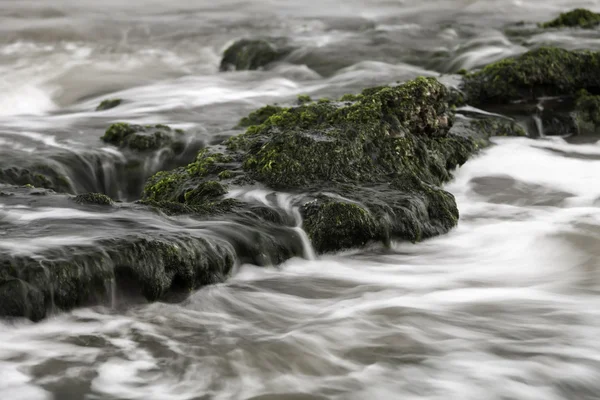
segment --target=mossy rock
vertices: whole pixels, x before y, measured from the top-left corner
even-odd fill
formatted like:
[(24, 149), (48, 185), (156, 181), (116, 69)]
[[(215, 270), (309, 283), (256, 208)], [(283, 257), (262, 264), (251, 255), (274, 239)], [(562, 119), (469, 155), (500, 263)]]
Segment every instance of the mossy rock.
[(440, 150), (440, 157), (444, 157), (444, 152), (458, 150), (465, 143), (456, 143), (459, 139), (447, 136), (453, 118), (446, 101), (448, 94), (446, 88), (433, 78), (418, 78), (403, 85), (395, 87), (383, 87), (366, 91), (353, 102), (317, 102), (283, 110), (273, 115), (261, 125), (252, 127), (245, 133), (229, 141), (230, 149), (240, 149), (244, 151), (244, 169), (252, 178), (273, 188), (297, 188), (317, 182), (372, 182), (385, 181), (389, 174), (402, 173), (409, 170), (436, 184), (446, 181), (450, 176), (444, 166), (432, 170), (429, 164), (435, 159), (427, 153), (426, 147), (433, 146)]
[(527, 131), (524, 127), (512, 119), (497, 117), (485, 117), (473, 120), (471, 123), (474, 128), (482, 131), (486, 137), (501, 136), (520, 137), (524, 137), (528, 136)]
[(368, 243), (382, 238), (382, 233), (378, 223), (368, 210), (359, 204), (330, 199), (325, 196), (320, 197), (304, 205), (302, 209), (303, 217), (303, 228), (307, 233), (313, 245), (319, 253), (355, 247), (361, 247)]
[(74, 189), (70, 180), (60, 172), (59, 168), (49, 164), (35, 164), (28, 168), (20, 167), (12, 167), (0, 168), (0, 183), (21, 186), (27, 186), (33, 188), (49, 189), (56, 192), (67, 193), (73, 193)]
[(372, 242), (380, 242), (388, 245), (392, 239), (416, 242), (448, 232), (457, 224), (459, 215), (455, 199), (451, 194), (436, 186), (427, 184), (410, 174), (392, 179), (389, 184), (369, 185), (358, 188), (346, 185), (338, 186), (327, 193), (339, 194), (339, 198), (321, 194), (302, 206), (303, 226), (318, 253), (361, 247)]
[[(272, 189), (306, 193), (315, 200), (302, 208), (306, 218), (305, 227), (318, 251), (331, 251), (363, 245), (369, 241), (385, 241), (393, 237), (414, 241), (446, 232), (457, 223), (457, 210), (453, 197), (437, 187), (452, 178), (452, 170), (465, 162), (478, 148), (478, 143), (467, 135), (450, 134), (454, 116), (447, 104), (448, 90), (434, 78), (419, 78), (399, 86), (385, 86), (364, 90), (360, 95), (344, 96), (339, 101), (311, 102), (294, 107), (274, 109), (262, 108), (255, 116), (268, 109), (269, 116), (248, 127), (247, 131), (228, 140), (225, 148), (217, 147), (200, 152), (196, 161), (185, 167), (158, 173), (147, 182), (142, 199), (146, 204), (163, 205), (170, 210), (186, 210), (205, 215), (215, 212), (238, 216), (252, 204), (241, 200), (230, 206), (227, 192), (232, 188), (260, 184)], [(323, 191), (340, 194), (347, 202), (329, 198)], [(439, 207), (430, 204), (445, 204)]]
[(220, 66), (220, 71), (239, 70), (256, 70), (285, 57), (291, 50), (283, 45), (280, 40), (254, 39), (241, 39), (236, 41), (224, 51)]
[(592, 95), (586, 91), (582, 91), (578, 93), (575, 105), (575, 109), (573, 115), (576, 122), (579, 133), (583, 135), (596, 135), (600, 134), (600, 96)]
[(230, 246), (215, 240), (187, 237), (151, 238), (143, 237), (122, 238), (100, 242), (94, 247), (77, 247), (66, 251), (60, 249), (50, 250), (42, 257), (0, 255), (0, 316), (24, 316), (36, 320), (43, 318), (51, 309), (68, 310), (78, 306), (107, 303), (111, 296), (111, 282), (116, 281), (118, 286), (125, 283), (129, 285), (128, 290), (151, 301), (159, 300), (170, 293), (190, 291), (201, 286), (223, 281), (233, 266), (235, 257)]
[(487, 66), (477, 72), (467, 74), (464, 78), (463, 89), (467, 96), (467, 102), (472, 105), (505, 104), (514, 101), (532, 101), (545, 96), (566, 96), (573, 95), (581, 89), (585, 89), (593, 93), (600, 93), (600, 53), (588, 51), (570, 51), (562, 49), (549, 47), (543, 47), (512, 58), (505, 59)]
[(109, 197), (103, 194), (99, 193), (87, 193), (81, 194), (73, 198), (76, 203), (81, 204), (96, 205), (109, 206), (114, 204), (113, 200)]
[(112, 124), (101, 138), (105, 142), (119, 147), (141, 152), (150, 151), (154, 151), (169, 147), (179, 153), (184, 147), (185, 139), (183, 131), (178, 129), (174, 130), (165, 125), (149, 125), (143, 126), (119, 122)]
[[(218, 198), (226, 192), (221, 183), (217, 182), (219, 174), (225, 171), (230, 171), (230, 167), (237, 167), (232, 156), (219, 152), (213, 152), (207, 149), (203, 149), (197, 156), (196, 160), (185, 167), (181, 167), (170, 171), (162, 171), (157, 173), (147, 181), (142, 197), (143, 200), (180, 202), (191, 205), (190, 201), (197, 198), (189, 193), (203, 193), (204, 198), (214, 200)], [(209, 176), (217, 178), (209, 180)], [(237, 166), (239, 169), (239, 161)]]
[(277, 106), (268, 105), (250, 113), (248, 116), (241, 119), (238, 125), (240, 127), (247, 127), (255, 125), (260, 125), (270, 118), (273, 115), (280, 112), (285, 108)]
[(540, 27), (545, 28), (556, 28), (577, 27), (587, 29), (595, 28), (600, 22), (600, 14), (591, 11), (586, 9), (579, 8), (560, 14), (556, 19), (540, 24)]
[(97, 106), (96, 111), (103, 111), (108, 110), (114, 108), (118, 106), (122, 103), (122, 99), (116, 98), (114, 99), (108, 99), (104, 100)]

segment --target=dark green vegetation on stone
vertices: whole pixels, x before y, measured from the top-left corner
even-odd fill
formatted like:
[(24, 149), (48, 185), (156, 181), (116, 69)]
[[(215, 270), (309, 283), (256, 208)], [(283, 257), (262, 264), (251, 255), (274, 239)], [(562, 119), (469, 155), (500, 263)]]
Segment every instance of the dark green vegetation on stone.
[(241, 119), (238, 125), (240, 127), (248, 127), (254, 125), (259, 125), (263, 123), (273, 115), (283, 110), (283, 108), (278, 106), (268, 105), (257, 110), (252, 112), (247, 116)]
[(553, 28), (576, 27), (589, 29), (597, 26), (600, 22), (600, 14), (591, 11), (586, 9), (579, 8), (560, 14), (556, 19), (540, 24), (541, 27), (546, 28)]
[(122, 99), (108, 99), (104, 100), (97, 106), (96, 111), (102, 111), (114, 108), (118, 106), (122, 103)]
[(105, 206), (114, 204), (113, 200), (109, 197), (103, 194), (99, 193), (84, 193), (86, 194), (81, 194), (74, 197), (72, 200), (79, 204), (84, 204), (101, 205)]
[[(202, 151), (194, 162), (185, 167), (158, 173), (149, 180), (144, 191), (143, 201), (177, 203), (190, 207), (202, 208), (207, 215), (213, 212), (237, 212), (249, 205), (223, 196), (233, 187), (260, 184), (272, 189), (304, 193), (307, 197), (301, 210), (305, 218), (304, 227), (318, 252), (332, 251), (359, 246), (371, 241), (388, 241), (395, 238), (416, 241), (446, 232), (457, 223), (458, 213), (453, 197), (438, 186), (452, 178), (451, 170), (464, 163), (478, 147), (474, 140), (464, 136), (449, 134), (454, 118), (447, 104), (448, 90), (434, 78), (418, 78), (400, 86), (371, 88), (358, 95), (345, 96), (338, 101), (307, 102), (291, 108), (266, 107), (252, 114), (241, 125), (253, 120), (259, 124), (249, 126), (245, 132), (228, 140), (225, 148)], [(223, 210), (226, 203), (231, 208)]]
[(73, 187), (68, 178), (57, 171), (52, 165), (36, 164), (29, 168), (9, 167), (0, 169), (0, 183), (21, 186), (29, 186), (37, 188), (51, 189), (58, 192), (73, 193)]
[(104, 142), (120, 147), (142, 152), (145, 151), (152, 151), (167, 147), (171, 147), (175, 149), (181, 149), (184, 142), (183, 131), (179, 130), (174, 130), (165, 125), (151, 125), (143, 126), (119, 122), (111, 125), (106, 132), (101, 138)]
[(279, 60), (289, 54), (290, 50), (279, 43), (275, 40), (257, 39), (242, 39), (235, 42), (225, 50), (220, 66), (220, 71), (237, 70), (256, 70), (266, 66), (271, 63)]
[(543, 96), (563, 96), (574, 95), (581, 89), (585, 89), (593, 93), (600, 93), (600, 53), (588, 51), (570, 51), (562, 49), (549, 47), (543, 47), (526, 53), (517, 57), (505, 59), (487, 66), (481, 70), (473, 73), (467, 74), (464, 78), (463, 88), (467, 96), (467, 103), (473, 105), (502, 104), (517, 100), (532, 101)]
[(596, 134), (600, 133), (600, 96), (593, 96), (583, 89), (578, 95), (576, 102), (574, 115), (579, 130), (581, 134)]

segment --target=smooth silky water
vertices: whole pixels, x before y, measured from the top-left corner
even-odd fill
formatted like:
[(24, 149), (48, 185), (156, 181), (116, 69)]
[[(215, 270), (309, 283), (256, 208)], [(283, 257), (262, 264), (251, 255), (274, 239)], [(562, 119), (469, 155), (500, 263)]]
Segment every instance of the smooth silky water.
[[(230, 194), (252, 197), (288, 213), (304, 256), (271, 268), (241, 265), (227, 282), (198, 290), (182, 303), (146, 304), (115, 298), (110, 305), (59, 313), (39, 323), (17, 320), (0, 322), (0, 398), (13, 400), (64, 399), (216, 400), (401, 399), (548, 399), (600, 399), (600, 145), (593, 142), (574, 144), (559, 138), (502, 138), (465, 164), (445, 188), (455, 195), (462, 215), (458, 226), (448, 234), (417, 244), (403, 243), (314, 257), (289, 195), (252, 192)], [(37, 157), (62, 161), (61, 154), (74, 153), (90, 164), (103, 166), (103, 174), (63, 163), (65, 174), (80, 181), (80, 190), (104, 191), (121, 200), (132, 200), (113, 165), (125, 156), (97, 140), (110, 123), (121, 120), (138, 123), (164, 123), (184, 129), (199, 143), (213, 143), (230, 134), (238, 119), (263, 104), (292, 102), (298, 94), (330, 98), (371, 86), (481, 66), (542, 43), (600, 50), (600, 33), (572, 31), (505, 35), (504, 27), (522, 20), (542, 21), (577, 5), (600, 11), (600, 1), (534, 0), (274, 1), (175, 1), (0, 0), (0, 159), (9, 160)], [(0, 251), (23, 255), (95, 241), (125, 230), (153, 229), (192, 235), (204, 234), (193, 220), (121, 211), (110, 215), (34, 203), (0, 205)], [(262, 35), (285, 37), (300, 48), (287, 62), (267, 71), (217, 72), (222, 50), (235, 38)], [(125, 104), (102, 113), (93, 110), (106, 97), (122, 97)], [(41, 229), (41, 220), (63, 221), (55, 232)], [(161, 166), (158, 162), (144, 165), (149, 175)]]

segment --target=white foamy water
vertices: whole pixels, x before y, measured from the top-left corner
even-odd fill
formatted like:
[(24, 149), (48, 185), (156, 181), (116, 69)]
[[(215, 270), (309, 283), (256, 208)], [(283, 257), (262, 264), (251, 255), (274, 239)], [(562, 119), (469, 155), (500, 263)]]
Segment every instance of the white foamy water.
[[(394, 243), (390, 249), (373, 248), (315, 257), (302, 231), (294, 196), (257, 189), (232, 194), (282, 209), (291, 217), (306, 256), (269, 269), (245, 264), (225, 283), (200, 289), (183, 303), (87, 308), (59, 314), (35, 324), (21, 320), (0, 322), (0, 399), (289, 400), (356, 399), (583, 400), (600, 398), (600, 143), (571, 144), (561, 139), (502, 138), (465, 164), (446, 187), (457, 199), (461, 215), (459, 226), (448, 234), (418, 244)], [(535, 0), (339, 1), (139, 1), (135, 2), (76, 0), (0, 1), (0, 161), (15, 163), (64, 151), (77, 155), (95, 153), (85, 162), (102, 165), (107, 187), (124, 155), (97, 140), (109, 123), (120, 120), (142, 123), (166, 123), (187, 129), (190, 137), (206, 140), (231, 131), (241, 116), (267, 103), (290, 104), (301, 94), (332, 97), (372, 86), (475, 67), (543, 44), (600, 49), (598, 30), (504, 34), (505, 25), (524, 20), (534, 23), (553, 17), (559, 11), (582, 5), (600, 11), (600, 1)], [(0, 204), (0, 252), (27, 255), (110, 239), (135, 231), (206, 236), (207, 227), (223, 227), (222, 221), (200, 223), (189, 217), (173, 219), (121, 209), (106, 214), (46, 204), (42, 195), (29, 205)], [(288, 61), (266, 71), (218, 73), (219, 53), (235, 38), (261, 35), (286, 37), (299, 48)], [(123, 97), (123, 105), (103, 112), (93, 111), (101, 99)]]

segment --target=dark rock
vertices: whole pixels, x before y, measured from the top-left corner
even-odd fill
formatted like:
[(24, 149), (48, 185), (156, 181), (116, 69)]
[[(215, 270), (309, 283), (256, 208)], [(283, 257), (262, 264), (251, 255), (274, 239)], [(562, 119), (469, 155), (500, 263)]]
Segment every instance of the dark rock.
[(591, 11), (586, 9), (579, 8), (560, 14), (556, 19), (540, 24), (540, 27), (545, 28), (554, 28), (577, 27), (587, 29), (595, 28), (600, 22), (600, 14)]
[(102, 111), (114, 108), (118, 106), (122, 103), (122, 99), (108, 99), (104, 100), (97, 106), (96, 111)]
[(165, 125), (149, 125), (145, 126), (122, 123), (115, 123), (110, 126), (101, 138), (105, 142), (123, 148), (128, 148), (132, 150), (141, 152), (158, 150), (162, 148), (169, 147), (180, 151), (185, 144), (184, 132), (178, 129), (174, 130)]
[[(226, 149), (202, 150), (195, 162), (181, 168), (157, 174), (147, 182), (142, 201), (179, 203), (204, 215), (240, 213), (250, 205), (246, 202), (225, 197), (229, 189), (257, 182), (273, 189), (304, 193), (305, 201), (298, 200), (304, 219), (304, 227), (318, 251), (331, 251), (360, 246), (370, 241), (388, 241), (392, 238), (416, 241), (446, 232), (457, 223), (458, 213), (453, 197), (437, 187), (452, 178), (451, 170), (464, 163), (479, 145), (472, 137), (449, 134), (454, 118), (447, 105), (448, 90), (433, 78), (419, 78), (400, 86), (369, 88), (359, 95), (345, 96), (339, 101), (317, 101), (290, 108), (268, 109), (269, 118), (261, 118), (245, 132), (228, 140)], [(343, 200), (330, 196), (336, 192)]]
[(97, 193), (87, 193), (85, 194), (81, 194), (73, 198), (73, 202), (74, 201), (79, 204), (88, 204), (108, 206), (114, 204), (113, 200), (109, 197), (103, 194)]
[(476, 106), (508, 103), (514, 101), (532, 101), (545, 96), (565, 96), (574, 95), (581, 89), (585, 89), (592, 93), (600, 93), (600, 53), (588, 51), (570, 51), (557, 48), (545, 47), (530, 51), (517, 57), (505, 59), (489, 65), (477, 72), (467, 74), (464, 78), (463, 87), (468, 103)]
[(578, 94), (573, 115), (579, 133), (583, 135), (596, 135), (600, 134), (600, 96), (594, 96), (585, 91), (578, 92)]
[(225, 50), (220, 66), (220, 71), (239, 70), (256, 70), (276, 61), (280, 60), (290, 53), (290, 49), (283, 44), (281, 40), (253, 39), (242, 39), (235, 42)]

